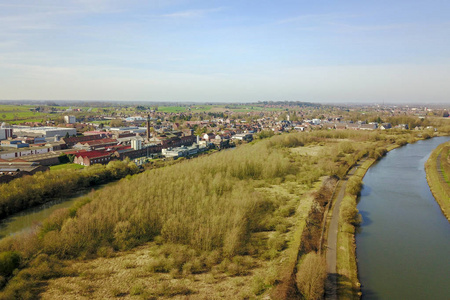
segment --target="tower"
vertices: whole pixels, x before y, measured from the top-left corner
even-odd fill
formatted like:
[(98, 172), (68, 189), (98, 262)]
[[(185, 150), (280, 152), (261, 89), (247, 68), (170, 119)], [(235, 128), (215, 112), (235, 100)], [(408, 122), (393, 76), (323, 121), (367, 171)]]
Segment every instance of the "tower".
[(148, 114), (147, 119), (147, 141), (151, 140), (150, 139), (150, 114)]

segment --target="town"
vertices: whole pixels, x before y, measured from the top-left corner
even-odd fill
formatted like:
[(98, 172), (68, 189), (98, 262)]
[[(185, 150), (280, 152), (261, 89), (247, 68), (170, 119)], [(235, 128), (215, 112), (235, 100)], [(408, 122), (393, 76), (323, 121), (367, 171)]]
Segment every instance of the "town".
[[(427, 117), (448, 117), (448, 111), (444, 106), (435, 108), (402, 106), (328, 106), (299, 102), (262, 102), (262, 103), (239, 105), (207, 105), (163, 106), (143, 105), (100, 108), (70, 106), (65, 108), (52, 105), (36, 105), (0, 106), (0, 114), (3, 118), (0, 127), (0, 183), (8, 182), (24, 175), (31, 175), (37, 172), (48, 170), (50, 166), (69, 163), (87, 166), (94, 164), (106, 164), (112, 160), (130, 159), (140, 166), (151, 159), (190, 157), (212, 149), (219, 150), (250, 142), (255, 138), (262, 138), (285, 132), (324, 130), (436, 130), (427, 123)], [(32, 119), (42, 116), (42, 122), (29, 121), (27, 116), (21, 120), (21, 111), (16, 112), (21, 106), (25, 110), (33, 112)], [(7, 113), (12, 113), (9, 120)]]

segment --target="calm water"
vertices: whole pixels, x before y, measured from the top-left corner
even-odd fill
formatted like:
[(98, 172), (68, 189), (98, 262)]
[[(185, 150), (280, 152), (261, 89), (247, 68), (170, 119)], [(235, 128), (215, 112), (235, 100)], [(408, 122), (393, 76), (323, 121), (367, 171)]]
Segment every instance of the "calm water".
[(359, 232), (356, 236), (358, 266), (363, 295), (363, 299), (450, 299), (450, 224), (444, 216), (431, 193), (425, 177), (424, 164), (432, 151), (440, 144), (450, 140), (450, 137), (438, 137), (404, 146), (389, 152), (386, 157), (370, 168), (363, 179), (364, 183), (358, 208), (364, 219)]
[(2, 238), (9, 235), (18, 233), (22, 231), (29, 230), (34, 226), (32, 225), (42, 222), (46, 218), (54, 211), (61, 208), (67, 208), (72, 206), (74, 202), (75, 202), (89, 193), (93, 189), (97, 190), (105, 185), (100, 185), (92, 188), (80, 191), (71, 197), (57, 198), (50, 201), (46, 203), (23, 211), (19, 213), (13, 215), (5, 219), (0, 221), (0, 238)]

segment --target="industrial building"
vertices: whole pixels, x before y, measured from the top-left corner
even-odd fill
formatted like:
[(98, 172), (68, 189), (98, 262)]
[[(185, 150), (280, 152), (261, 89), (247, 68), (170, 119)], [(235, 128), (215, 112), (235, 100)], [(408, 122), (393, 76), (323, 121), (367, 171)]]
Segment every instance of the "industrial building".
[(0, 127), (0, 140), (4, 140), (9, 138), (12, 137), (13, 133), (13, 129), (9, 127), (11, 126), (6, 125), (6, 123), (2, 123)]
[(69, 136), (73, 136), (76, 135), (76, 129), (74, 128), (47, 127), (36, 127), (22, 126), (14, 125), (13, 127), (13, 131), (15, 135), (20, 136), (42, 136), (47, 138), (56, 137), (54, 136), (64, 137), (68, 134)]

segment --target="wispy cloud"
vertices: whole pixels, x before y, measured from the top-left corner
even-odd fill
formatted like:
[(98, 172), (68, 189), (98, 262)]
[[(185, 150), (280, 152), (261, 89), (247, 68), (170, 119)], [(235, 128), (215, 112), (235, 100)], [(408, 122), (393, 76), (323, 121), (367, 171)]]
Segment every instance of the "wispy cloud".
[(277, 23), (280, 24), (290, 23), (303, 22), (329, 22), (333, 20), (350, 18), (355, 17), (357, 16), (355, 15), (345, 14), (333, 13), (330, 13), (326, 14), (308, 14), (300, 15), (293, 17), (283, 19), (278, 21)]
[(203, 9), (197, 9), (181, 11), (176, 12), (162, 15), (162, 17), (173, 18), (190, 18), (201, 17), (207, 14), (218, 12), (223, 10), (225, 8), (221, 7), (217, 7), (219, 8)]

